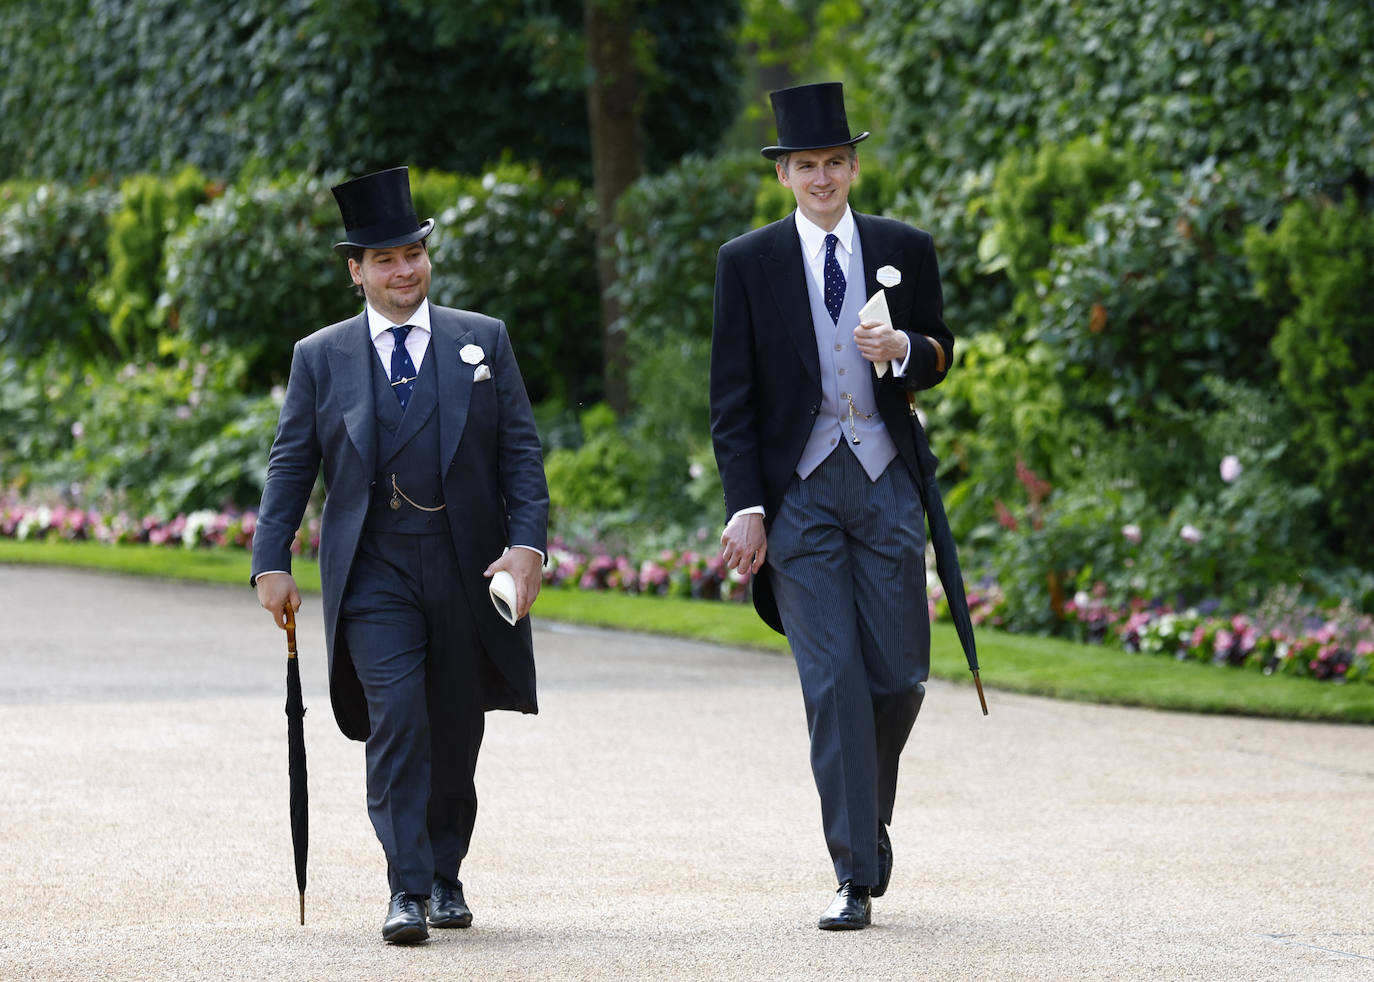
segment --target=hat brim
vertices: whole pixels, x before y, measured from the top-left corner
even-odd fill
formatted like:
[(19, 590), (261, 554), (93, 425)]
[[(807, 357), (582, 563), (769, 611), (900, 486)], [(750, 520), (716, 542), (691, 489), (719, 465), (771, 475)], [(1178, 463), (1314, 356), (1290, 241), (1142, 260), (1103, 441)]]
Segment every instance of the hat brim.
[(368, 242), (357, 242), (346, 240), (334, 244), (333, 250), (342, 255), (349, 250), (357, 248), (368, 249), (381, 249), (397, 247), (425, 239), (432, 233), (435, 223), (432, 218), (422, 223), (418, 228), (408, 233), (378, 241)]
[(814, 145), (798, 146), (769, 146), (761, 149), (762, 155), (771, 160), (776, 161), (778, 157), (784, 154), (795, 152), (825, 149), (836, 146), (852, 146), (864, 140), (870, 136), (869, 130), (847, 140), (836, 143), (826, 143)]

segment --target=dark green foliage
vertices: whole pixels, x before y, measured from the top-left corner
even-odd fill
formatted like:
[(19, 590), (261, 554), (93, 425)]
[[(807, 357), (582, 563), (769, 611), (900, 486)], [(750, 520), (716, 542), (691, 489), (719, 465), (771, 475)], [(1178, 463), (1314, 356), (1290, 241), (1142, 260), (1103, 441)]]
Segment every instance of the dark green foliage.
[[(0, 6), (0, 177), (31, 176), (81, 182), (92, 175), (169, 174), (190, 163), (217, 179), (235, 179), (246, 170), (333, 170), (355, 174), (400, 163), (474, 173), (504, 152), (543, 163), (551, 173), (589, 176), (580, 3), (556, 4), (558, 14), (514, 13), (508, 4), (440, 5), (392, 0), (130, 0), (118, 3), (81, 0), (17, 0)], [(708, 148), (734, 117), (735, 79), (729, 35), (738, 17), (738, 0), (684, 4), (655, 0), (642, 11), (647, 67), (645, 125), (650, 166), (663, 167), (687, 150)]]
[(1235, 380), (1271, 386), (1276, 370), (1267, 348), (1276, 321), (1254, 298), (1251, 274), (1241, 247), (1246, 225), (1264, 221), (1276, 211), (1274, 191), (1252, 174), (1206, 162), (1172, 185), (1148, 188), (1138, 183), (1096, 209), (1081, 226), (1076, 244), (1066, 237), (1054, 249), (1044, 281), (1034, 292), (1038, 309), (1030, 313), (1030, 331), (1056, 351), (1068, 381), (1069, 405), (1096, 414), (1105, 421), (1149, 429), (1167, 406), (1206, 407), (1205, 377), (1213, 373)]
[(589, 404), (600, 395), (601, 338), (590, 196), (574, 181), (550, 181), (528, 167), (507, 163), (479, 177), (412, 175), (417, 208), (433, 207), (437, 225), (430, 242), (434, 268), (431, 298), (441, 304), (480, 311), (505, 321), (532, 400), (553, 399), (566, 406)]
[(987, 273), (1005, 268), (1014, 285), (1021, 290), (1033, 290), (1035, 273), (1048, 266), (1053, 246), (1082, 242), (1084, 221), (1092, 210), (1126, 185), (1130, 177), (1128, 160), (1097, 141), (1081, 138), (1064, 145), (1048, 144), (1035, 152), (1013, 153), (998, 166), (988, 204), (994, 225), (980, 247)]
[(38, 489), (45, 498), (56, 490), (74, 504), (129, 509), (136, 514), (168, 516), (195, 509), (252, 505), (259, 498), (280, 401), (269, 395), (244, 395), (246, 359), (222, 345), (180, 345), (171, 364), (130, 363), (100, 371), (72, 369), (56, 354), (22, 364), (12, 359), (0, 364), (0, 486), (15, 490)]
[(1374, 560), (1374, 494), (1374, 316), (1374, 215), (1353, 195), (1340, 205), (1323, 199), (1294, 204), (1270, 235), (1253, 229), (1245, 244), (1255, 268), (1260, 295), (1283, 316), (1272, 346), (1282, 387), (1298, 411), (1295, 420), (1300, 455), (1308, 471), (1315, 474), (1329, 511), (1335, 547), (1349, 559), (1367, 564)]
[(660, 461), (652, 482), (644, 490), (645, 498), (675, 512), (702, 506), (682, 496), (692, 462), (709, 460), (708, 375), (716, 254), (723, 242), (749, 229), (761, 182), (776, 182), (763, 159), (746, 155), (726, 158), (689, 158), (663, 175), (638, 181), (620, 200), (616, 245), (620, 273), (615, 288), (624, 312), (619, 329), (626, 331), (631, 360), (630, 393), (636, 408), (634, 434), (640, 453)]
[(165, 309), (157, 306), (164, 274), (163, 259), (167, 236), (188, 222), (196, 207), (205, 202), (212, 190), (198, 170), (189, 167), (168, 181), (143, 174), (126, 179), (120, 186), (120, 206), (111, 219), (108, 249), (109, 271), (104, 281), (95, 285), (92, 292), (98, 307), (109, 319), (109, 333), (121, 356), (158, 353), (157, 334), (165, 327)]
[(10, 357), (31, 357), (43, 350), (55, 347), (74, 360), (112, 355), (114, 348), (108, 332), (108, 321), (90, 297), (91, 286), (107, 275), (106, 247), (110, 217), (119, 202), (116, 193), (101, 188), (75, 189), (56, 184), (44, 184), (0, 207), (0, 345)]
[(337, 207), (324, 182), (314, 178), (298, 177), (232, 187), (197, 210), (194, 221), (168, 239), (166, 254), (169, 329), (196, 344), (219, 341), (232, 346), (249, 361), (249, 386), (259, 391), (285, 379), (294, 343), (317, 329), (357, 312), (361, 307), (343, 261), (329, 247), (341, 237)]
[(890, 112), (891, 143), (909, 164), (918, 184), (937, 185), (1028, 145), (1062, 144), (1082, 136), (1100, 134), (1109, 146), (1126, 149), (1159, 170), (1186, 167), (1212, 156), (1282, 173), (1293, 189), (1373, 177), (1374, 8), (1365, 0), (1283, 3), (1269, 0), (1056, 0), (876, 0), (869, 22), (874, 59), (889, 68), (878, 80)]

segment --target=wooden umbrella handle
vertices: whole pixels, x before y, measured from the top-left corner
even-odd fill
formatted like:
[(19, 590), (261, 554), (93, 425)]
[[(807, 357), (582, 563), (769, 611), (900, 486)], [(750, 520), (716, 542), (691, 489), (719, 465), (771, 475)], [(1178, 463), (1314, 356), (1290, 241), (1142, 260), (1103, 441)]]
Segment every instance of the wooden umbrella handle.
[(288, 659), (295, 659), (297, 655), (295, 624), (294, 611), (288, 600), (283, 611), (287, 636)]

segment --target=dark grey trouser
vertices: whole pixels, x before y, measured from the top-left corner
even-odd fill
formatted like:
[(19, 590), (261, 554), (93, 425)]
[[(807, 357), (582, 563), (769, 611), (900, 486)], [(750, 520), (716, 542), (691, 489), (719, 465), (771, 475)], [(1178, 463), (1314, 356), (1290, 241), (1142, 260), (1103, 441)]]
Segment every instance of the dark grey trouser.
[(877, 828), (892, 821), (898, 761), (920, 707), (929, 670), (930, 631), (926, 601), (924, 516), (915, 485), (899, 458), (873, 483), (847, 446), (838, 448), (805, 481), (794, 476), (768, 534), (768, 573), (798, 669), (811, 737), (811, 765), (820, 796), (825, 835), (838, 880), (872, 886), (878, 883)]
[(366, 747), (368, 809), (372, 824), (387, 856), (390, 891), (427, 895), (435, 875), (456, 881), (471, 838), (478, 804), (473, 777), (484, 731), (483, 697), (472, 616), (465, 600), (451, 541), (447, 533), (432, 535), (364, 533), (343, 602), (340, 624), (365, 694), (372, 728)]

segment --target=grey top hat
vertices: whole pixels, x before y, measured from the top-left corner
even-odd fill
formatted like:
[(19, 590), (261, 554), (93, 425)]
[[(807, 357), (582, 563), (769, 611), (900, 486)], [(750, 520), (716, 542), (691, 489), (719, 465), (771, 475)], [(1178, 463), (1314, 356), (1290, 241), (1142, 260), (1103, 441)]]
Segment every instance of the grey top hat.
[(847, 122), (841, 82), (828, 82), (784, 88), (770, 93), (777, 129), (779, 145), (762, 148), (761, 153), (772, 161), (785, 153), (856, 144), (871, 135), (866, 131), (852, 136)]
[(346, 239), (333, 245), (334, 250), (342, 254), (349, 248), (381, 249), (404, 245), (424, 239), (433, 231), (434, 219), (419, 222), (412, 202), (408, 179), (408, 168), (401, 166), (369, 174), (332, 187), (344, 223)]

